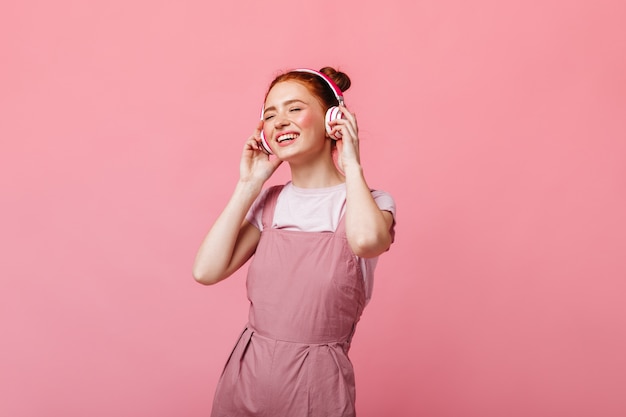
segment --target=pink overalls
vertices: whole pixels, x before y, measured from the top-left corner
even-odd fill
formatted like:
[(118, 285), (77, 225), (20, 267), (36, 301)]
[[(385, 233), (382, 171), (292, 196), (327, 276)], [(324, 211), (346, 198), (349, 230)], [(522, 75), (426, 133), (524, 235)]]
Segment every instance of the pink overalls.
[(355, 415), (355, 388), (353, 368), (347, 354), (352, 336), (365, 304), (364, 283), (359, 265), (347, 242), (343, 217), (335, 232), (310, 232), (288, 231), (271, 228), (277, 198), (282, 186), (270, 189), (263, 211), (263, 229), (256, 253), (249, 268), (247, 287), (250, 303), (249, 322), (229, 357), (217, 388), (211, 417), (263, 416), (268, 417), (346, 417)]

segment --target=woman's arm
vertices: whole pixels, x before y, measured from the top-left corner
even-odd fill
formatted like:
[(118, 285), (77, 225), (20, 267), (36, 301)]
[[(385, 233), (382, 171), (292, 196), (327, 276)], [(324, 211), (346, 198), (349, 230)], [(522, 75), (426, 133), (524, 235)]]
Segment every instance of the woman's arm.
[(391, 229), (393, 222), (393, 215), (388, 211), (380, 210), (374, 199), (366, 182), (360, 162), (359, 153), (358, 128), (355, 116), (344, 107), (340, 106), (344, 118), (333, 121), (331, 125), (336, 131), (340, 131), (342, 139), (337, 144), (340, 157), (339, 161), (346, 178), (346, 233), (350, 247), (357, 256), (367, 258), (378, 256), (389, 248), (392, 240)]
[(226, 206), (209, 231), (200, 246), (196, 256), (193, 268), (194, 279), (203, 284), (208, 285), (216, 283), (228, 277), (246, 262), (255, 251), (261, 232), (254, 226), (245, 220), (245, 216), (260, 191), (244, 183), (239, 182), (236, 187), (234, 192)]
[(345, 222), (347, 239), (353, 252), (359, 257), (368, 258), (377, 256), (389, 249), (392, 240), (391, 233), (393, 218), (391, 212), (382, 210), (377, 205), (365, 180), (361, 167), (351, 166), (345, 168), (347, 197), (346, 204)]
[(193, 268), (193, 277), (199, 282), (206, 285), (214, 284), (228, 277), (246, 262), (255, 251), (260, 237), (260, 231), (246, 220), (245, 217), (252, 204), (261, 191), (263, 185), (281, 163), (278, 159), (269, 157), (260, 149), (259, 136), (262, 122), (260, 122), (254, 134), (245, 144), (240, 164), (240, 178), (231, 197), (223, 211), (218, 217), (201, 244), (196, 256)]

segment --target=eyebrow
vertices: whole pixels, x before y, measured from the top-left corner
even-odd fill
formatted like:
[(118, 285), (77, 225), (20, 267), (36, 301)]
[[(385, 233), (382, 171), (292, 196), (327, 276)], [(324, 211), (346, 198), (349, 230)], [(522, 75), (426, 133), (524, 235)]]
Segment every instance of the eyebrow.
[[(284, 106), (287, 106), (294, 103), (299, 102), (297, 103), (307, 104), (309, 104), (304, 101), (299, 99), (290, 99), (292, 100), (288, 100), (283, 103)], [(263, 111), (263, 115), (264, 114), (268, 111), (275, 111), (276, 109), (276, 107), (274, 106), (270, 106)]]

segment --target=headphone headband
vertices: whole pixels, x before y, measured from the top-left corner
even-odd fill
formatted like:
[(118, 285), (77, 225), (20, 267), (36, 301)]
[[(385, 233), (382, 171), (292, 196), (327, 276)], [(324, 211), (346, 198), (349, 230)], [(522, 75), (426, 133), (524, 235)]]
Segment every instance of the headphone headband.
[(326, 82), (333, 92), (336, 98), (340, 105), (344, 105), (344, 100), (343, 95), (341, 90), (338, 86), (331, 78), (324, 74), (318, 71), (310, 69), (304, 68), (300, 68), (292, 70), (294, 72), (300, 72), (309, 73), (315, 75), (319, 77)]

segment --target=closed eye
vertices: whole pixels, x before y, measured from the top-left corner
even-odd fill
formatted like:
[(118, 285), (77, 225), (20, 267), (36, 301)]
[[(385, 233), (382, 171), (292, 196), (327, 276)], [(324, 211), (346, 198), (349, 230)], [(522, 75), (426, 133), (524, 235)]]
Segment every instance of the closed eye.
[(298, 107), (295, 107), (290, 109), (291, 112), (299, 111), (302, 109)]
[(267, 121), (274, 117), (274, 115), (272, 114), (268, 114), (270, 115), (266, 115), (264, 119), (264, 121)]

